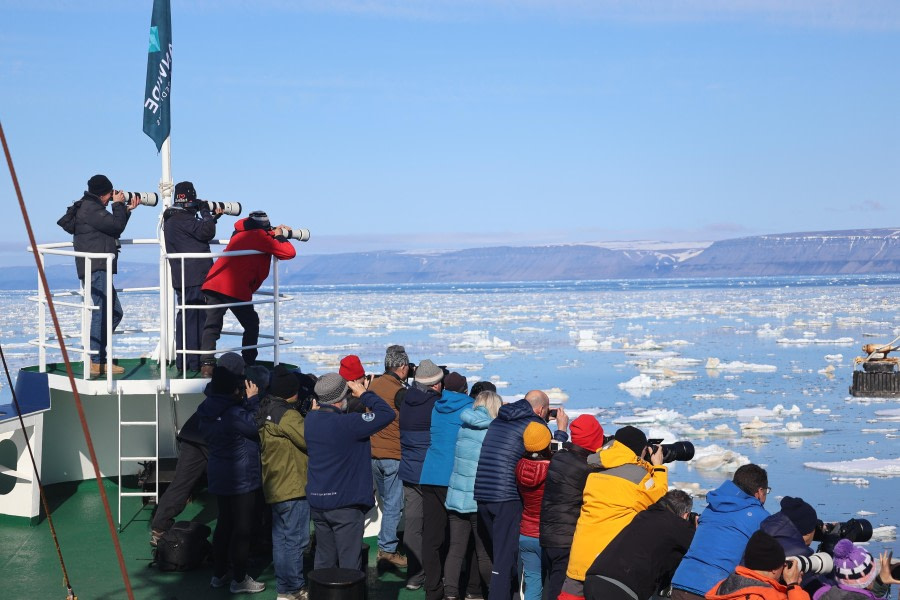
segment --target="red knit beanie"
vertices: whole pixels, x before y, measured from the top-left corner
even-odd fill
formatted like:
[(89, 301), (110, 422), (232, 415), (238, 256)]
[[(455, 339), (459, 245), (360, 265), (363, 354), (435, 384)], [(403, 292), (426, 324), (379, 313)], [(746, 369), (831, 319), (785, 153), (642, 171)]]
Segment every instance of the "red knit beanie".
[(602, 427), (594, 416), (585, 414), (579, 416), (570, 423), (571, 440), (574, 444), (593, 452), (599, 449), (604, 443), (604, 432)]
[(339, 373), (346, 381), (352, 381), (365, 376), (365, 371), (358, 356), (354, 355), (349, 355), (340, 360), (340, 366)]

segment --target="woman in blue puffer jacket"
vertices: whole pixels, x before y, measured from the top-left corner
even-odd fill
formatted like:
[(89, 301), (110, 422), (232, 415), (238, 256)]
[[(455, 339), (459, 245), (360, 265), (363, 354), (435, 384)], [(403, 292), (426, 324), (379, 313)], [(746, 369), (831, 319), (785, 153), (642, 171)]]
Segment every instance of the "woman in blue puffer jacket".
[(453, 468), (450, 478), (445, 505), (449, 512), (450, 541), (444, 566), (444, 592), (446, 597), (461, 597), (459, 586), (463, 562), (466, 558), (471, 534), (474, 538), (478, 568), (482, 581), (489, 582), (491, 577), (491, 563), (486, 547), (477, 527), (477, 504), (474, 498), (474, 483), (482, 444), (488, 427), (497, 414), (502, 404), (502, 398), (494, 392), (485, 391), (478, 394), (472, 407), (464, 410), (460, 416), (462, 425), (458, 433)]

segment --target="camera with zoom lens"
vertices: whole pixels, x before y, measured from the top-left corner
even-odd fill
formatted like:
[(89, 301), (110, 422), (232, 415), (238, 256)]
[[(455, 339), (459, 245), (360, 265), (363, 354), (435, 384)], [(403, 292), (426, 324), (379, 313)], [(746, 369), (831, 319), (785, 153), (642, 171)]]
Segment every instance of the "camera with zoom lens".
[(276, 235), (280, 235), (287, 239), (291, 239), (303, 242), (310, 240), (310, 233), (308, 229), (298, 228), (290, 228), (282, 227), (280, 228), (274, 228)]
[(648, 439), (648, 447), (651, 454), (656, 452), (658, 446), (661, 446), (663, 455), (663, 463), (669, 463), (675, 461), (688, 461), (694, 458), (695, 451), (694, 446), (691, 442), (685, 441), (677, 441), (671, 444), (662, 444), (662, 438), (655, 438), (653, 439)]
[(135, 196), (141, 205), (154, 207), (157, 205), (159, 197), (157, 193), (151, 192), (132, 192), (122, 191), (126, 203), (130, 203)]
[(873, 528), (871, 522), (865, 519), (852, 518), (845, 522), (827, 522), (818, 521), (814, 534), (813, 540), (820, 542), (818, 551), (833, 554), (833, 550), (838, 541), (845, 538), (853, 542), (867, 542), (872, 538)]
[(792, 561), (796, 563), (801, 573), (805, 574), (809, 573), (826, 575), (832, 573), (834, 566), (832, 556), (825, 552), (818, 552), (808, 556), (790, 556), (785, 559), (788, 561)]
[(214, 213), (217, 209), (221, 209), (225, 215), (234, 216), (240, 216), (242, 209), (240, 202), (218, 202), (203, 200), (198, 200), (202, 207), (205, 204), (209, 211)]

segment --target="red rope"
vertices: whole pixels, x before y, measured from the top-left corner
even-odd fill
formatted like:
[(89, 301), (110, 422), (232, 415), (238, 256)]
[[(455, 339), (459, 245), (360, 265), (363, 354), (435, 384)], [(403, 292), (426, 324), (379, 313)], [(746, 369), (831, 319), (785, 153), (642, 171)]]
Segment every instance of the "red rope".
[(26, 229), (35, 260), (44, 294), (47, 301), (75, 402), (101, 498), (124, 584), (129, 600), (135, 600), (121, 547), (106, 493), (80, 395), (78, 391), (59, 322), (55, 309), (42, 263), (38, 255), (36, 242), (3, 129), (0, 122), (0, 137)]

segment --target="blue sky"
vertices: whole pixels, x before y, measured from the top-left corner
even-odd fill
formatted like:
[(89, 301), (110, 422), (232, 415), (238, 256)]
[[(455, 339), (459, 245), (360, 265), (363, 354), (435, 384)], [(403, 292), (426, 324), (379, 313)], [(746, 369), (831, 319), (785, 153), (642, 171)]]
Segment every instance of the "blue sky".
[[(190, 179), (204, 199), (239, 201), (249, 210), (266, 209), (274, 221), (311, 229), (313, 238), (301, 251), (315, 253), (381, 249), (441, 249), (502, 244), (520, 245), (642, 239), (704, 241), (764, 233), (900, 226), (900, 68), (900, 3), (890, 0), (657, 0), (467, 0), (407, 1), (173, 0), (172, 160), (175, 180)], [(155, 144), (141, 132), (141, 112), (152, 1), (0, 1), (0, 115), (39, 241), (63, 241), (66, 235), (54, 223), (95, 172), (107, 173), (118, 188), (153, 191), (161, 174)], [(0, 246), (3, 263), (29, 261), (11, 182), (4, 170), (0, 188), (10, 225)], [(124, 237), (153, 238), (158, 212), (139, 208)], [(218, 234), (228, 236), (230, 220), (224, 219)]]

